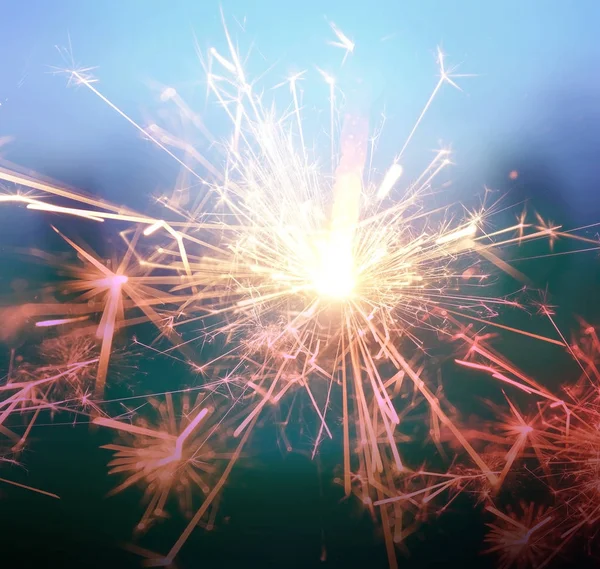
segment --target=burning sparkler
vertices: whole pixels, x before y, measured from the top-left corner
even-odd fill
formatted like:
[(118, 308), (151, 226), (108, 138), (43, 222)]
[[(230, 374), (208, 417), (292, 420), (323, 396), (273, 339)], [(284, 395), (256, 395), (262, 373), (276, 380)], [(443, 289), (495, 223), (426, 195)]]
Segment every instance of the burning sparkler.
[[(239, 440), (234, 451), (224, 454), (196, 439), (208, 409), (194, 404), (178, 423), (169, 395), (165, 404), (154, 405), (162, 417), (158, 425), (134, 425), (102, 416), (93, 422), (121, 431), (132, 440), (108, 447), (116, 453), (111, 472), (129, 475), (117, 489), (144, 482), (149, 502), (141, 523), (143, 528), (163, 511), (172, 491), (184, 496), (187, 510), (189, 492), (198, 487), (206, 498), (162, 563), (171, 562), (218, 495), (258, 419), (296, 390), (304, 390), (318, 420), (313, 455), (324, 437), (331, 436), (331, 399), (340, 401), (343, 449), (343, 487), (348, 497), (359, 483), (363, 503), (379, 508), (391, 562), (394, 558), (392, 543), (403, 536), (400, 501), (419, 497), (419, 509), (446, 490), (466, 487), (466, 480), (484, 480), (495, 490), (527, 446), (543, 447), (514, 405), (508, 431), (517, 438), (502, 462), (478, 452), (429, 378), (426, 364), (415, 364), (414, 353), (429, 353), (428, 337), (462, 338), (470, 352), (459, 364), (488, 372), (497, 380), (560, 407), (561, 400), (504, 361), (467, 324), (485, 325), (565, 346), (564, 338), (554, 340), (493, 322), (492, 318), (502, 306), (519, 306), (514, 301), (485, 294), (490, 275), (497, 268), (520, 280), (523, 276), (503, 258), (505, 248), (540, 239), (572, 238), (597, 244), (537, 218), (529, 221), (520, 216), (510, 227), (493, 227), (494, 203), (472, 209), (440, 199), (435, 185), (450, 162), (449, 150), (439, 150), (420, 175), (398, 190), (405, 150), (443, 85), (458, 86), (442, 52), (438, 52), (439, 78), (394, 162), (378, 182), (370, 170), (374, 145), (369, 145), (369, 126), (364, 117), (347, 113), (338, 139), (335, 79), (323, 73), (329, 91), (332, 170), (326, 171), (305, 145), (298, 75), (290, 78), (291, 112), (281, 115), (265, 104), (255, 84), (247, 77), (227, 29), (228, 55), (209, 50), (207, 68), (208, 87), (233, 125), (231, 140), (221, 145), (224, 168), (215, 167), (199, 152), (157, 126), (146, 130), (102, 94), (87, 70), (68, 69), (70, 81), (84, 86), (177, 162), (208, 191), (189, 212), (167, 198), (158, 202), (166, 209), (164, 218), (143, 215), (13, 171), (0, 170), (0, 178), (42, 193), (43, 198), (8, 193), (0, 201), (24, 203), (28, 209), (80, 217), (93, 222), (128, 222), (135, 228), (121, 233), (127, 248), (119, 263), (106, 264), (92, 251), (59, 233), (79, 257), (79, 265), (61, 265), (69, 304), (57, 302), (28, 309), (40, 327), (68, 326), (101, 314), (95, 333), (101, 344), (95, 379), (95, 400), (103, 396), (115, 330), (148, 320), (171, 342), (195, 371), (222, 375), (223, 384), (242, 384), (248, 409), (232, 435)], [(410, 475), (399, 450), (405, 392), (414, 391), (427, 406), (434, 443), (441, 445), (440, 430), (450, 433), (479, 472), (460, 476), (445, 474), (415, 490), (418, 475)], [(193, 343), (209, 338), (223, 347), (223, 353), (200, 366)], [(163, 96), (205, 133), (203, 125), (172, 88)], [(336, 27), (337, 46), (346, 49), (345, 59), (354, 49), (354, 43)], [(219, 477), (207, 482), (215, 457), (228, 460)], [(1, 401), (7, 417), (17, 406), (10, 397)], [(177, 154), (182, 148), (198, 165), (197, 169)], [(189, 333), (193, 322), (202, 322), (202, 332)], [(387, 503), (397, 503), (392, 514), (386, 510)]]

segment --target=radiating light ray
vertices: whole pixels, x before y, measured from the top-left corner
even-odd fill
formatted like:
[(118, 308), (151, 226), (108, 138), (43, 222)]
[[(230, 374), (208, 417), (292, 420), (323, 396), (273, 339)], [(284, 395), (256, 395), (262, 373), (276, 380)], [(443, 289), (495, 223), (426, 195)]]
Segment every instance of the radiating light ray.
[(15, 481), (2, 478), (0, 478), (0, 482), (16, 487), (28, 490), (29, 491), (57, 499), (61, 497), (56, 494), (49, 492), (33, 487), (16, 482)]
[(49, 320), (39, 321), (35, 323), (35, 327), (51, 327), (65, 325), (83, 321), (88, 320), (89, 316), (83, 316), (79, 317), (68, 318)]

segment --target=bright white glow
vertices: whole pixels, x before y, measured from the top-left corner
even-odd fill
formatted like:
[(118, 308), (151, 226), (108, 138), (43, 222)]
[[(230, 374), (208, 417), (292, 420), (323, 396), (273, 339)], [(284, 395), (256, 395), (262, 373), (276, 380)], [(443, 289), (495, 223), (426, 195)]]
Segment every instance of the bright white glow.
[(384, 199), (389, 193), (402, 174), (403, 170), (402, 166), (396, 163), (393, 163), (388, 170), (385, 175), (384, 179), (381, 184), (377, 193), (377, 199), (380, 200)]
[(324, 243), (319, 252), (320, 254), (317, 265), (312, 278), (314, 288), (319, 295), (339, 299), (347, 298), (351, 295), (355, 287), (354, 263), (351, 240), (345, 232), (332, 232), (328, 241)]
[(125, 284), (128, 282), (128, 277), (125, 275), (116, 275), (112, 277), (112, 281), (113, 285), (118, 286)]

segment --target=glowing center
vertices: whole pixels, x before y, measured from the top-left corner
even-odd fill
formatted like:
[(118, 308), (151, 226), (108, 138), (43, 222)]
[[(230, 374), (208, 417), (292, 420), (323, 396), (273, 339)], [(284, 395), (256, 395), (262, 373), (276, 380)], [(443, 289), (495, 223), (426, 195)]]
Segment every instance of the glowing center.
[(352, 244), (351, 235), (346, 232), (338, 232), (334, 231), (320, 249), (320, 257), (313, 275), (313, 286), (319, 295), (340, 299), (346, 298), (351, 295), (355, 287), (354, 261), (352, 251)]
[(127, 283), (129, 278), (125, 275), (115, 275), (111, 278), (113, 286), (120, 286)]

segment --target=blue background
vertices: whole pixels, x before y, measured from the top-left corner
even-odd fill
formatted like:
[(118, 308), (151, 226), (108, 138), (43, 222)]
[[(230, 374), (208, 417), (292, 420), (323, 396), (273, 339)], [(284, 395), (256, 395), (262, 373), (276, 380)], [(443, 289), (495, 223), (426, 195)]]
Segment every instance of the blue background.
[[(431, 110), (412, 148), (421, 153), (437, 146), (438, 140), (452, 144), (456, 166), (454, 180), (463, 184), (466, 195), (480, 191), (484, 184), (503, 186), (511, 169), (524, 170), (533, 162), (575, 214), (578, 222), (594, 220), (600, 211), (597, 184), (600, 177), (596, 157), (600, 147), (599, 73), (600, 53), (596, 24), (600, 19), (600, 4), (594, 1), (420, 2), (223, 2), (222, 7), (233, 35), (238, 38), (243, 53), (254, 45), (247, 66), (254, 76), (276, 63), (265, 80), (265, 85), (278, 83), (294, 70), (309, 69), (304, 86), (307, 102), (325, 109), (327, 91), (314, 66), (318, 66), (337, 75), (343, 83), (359, 76), (372, 86), (374, 110), (384, 109), (388, 118), (380, 148), (383, 161), (393, 158), (436, 80), (435, 49), (439, 44), (461, 71), (478, 75), (460, 80), (464, 93), (446, 88)], [(86, 90), (66, 88), (66, 78), (52, 75), (51, 68), (65, 65), (54, 46), (67, 46), (70, 34), (76, 64), (94, 67), (101, 91), (133, 117), (144, 122), (157, 108), (158, 93), (152, 82), (176, 87), (187, 99), (204, 105), (202, 71), (195, 52), (194, 35), (203, 51), (213, 44), (225, 52), (218, 2), (138, 0), (45, 2), (39, 1), (4, 2), (0, 30), (0, 136), (14, 135), (16, 141), (2, 149), (3, 157), (122, 202), (125, 193), (133, 200), (168, 187), (176, 173), (132, 128)], [(341, 51), (325, 43), (334, 38), (327, 21), (333, 21), (356, 42), (356, 52), (340, 71)], [(536, 206), (543, 210), (544, 192), (536, 198)]]
[[(380, 147), (382, 168), (397, 153), (436, 81), (435, 47), (439, 44), (461, 71), (478, 76), (459, 80), (464, 92), (446, 88), (434, 104), (405, 159), (421, 167), (440, 140), (453, 146), (455, 164), (451, 177), (465, 201), (487, 186), (510, 195), (509, 204), (529, 197), (536, 209), (568, 227), (600, 221), (600, 45), (597, 40), (600, 2), (512, 1), (498, 2), (473, 1), (331, 2), (222, 2), (223, 11), (243, 54), (254, 44), (247, 67), (253, 76), (276, 64), (264, 80), (266, 87), (283, 81), (292, 71), (309, 70), (303, 85), (308, 110), (327, 110), (327, 89), (314, 66), (334, 73), (343, 87), (361, 79), (368, 85), (373, 118), (385, 109), (387, 120)], [(84, 87), (68, 88), (66, 77), (52, 74), (53, 68), (65, 65), (54, 45), (67, 46), (70, 37), (76, 64), (94, 68), (100, 91), (143, 125), (160, 114), (158, 84), (173, 86), (207, 118), (220, 136), (227, 134), (228, 126), (204, 96), (203, 73), (195, 52), (194, 34), (202, 51), (213, 45), (225, 52), (218, 2), (137, 0), (15, 1), (0, 4), (0, 137), (13, 136), (13, 142), (0, 148), (0, 156), (105, 198), (143, 209), (153, 195), (166, 192), (174, 184), (179, 168)], [(370, 529), (364, 529), (325, 483), (325, 499), (320, 499), (315, 462), (277, 458), (263, 458), (264, 469), (241, 471), (228, 485), (235, 496), (223, 511), (233, 513), (231, 527), (209, 536), (197, 531), (184, 551), (193, 567), (212, 554), (222, 567), (239, 567), (259, 558), (259, 567), (386, 567), (384, 548), (369, 549)], [(14, 492), (5, 509), (22, 515), (4, 519), (2, 534), (27, 559), (39, 554), (40, 566), (52, 559), (64, 567), (117, 567), (111, 544), (127, 539), (139, 513), (138, 496), (125, 493), (116, 502), (103, 499), (114, 482), (105, 476), (107, 456), (89, 444), (89, 432), (46, 429), (46, 440), (27, 457), (33, 479), (26, 482), (57, 491), (64, 499), (46, 506), (37, 495)], [(591, 318), (598, 312), (599, 263), (595, 256), (581, 256), (575, 261), (528, 267), (541, 287), (549, 280), (561, 292), (562, 315), (578, 311)], [(445, 537), (428, 528), (437, 541), (425, 541), (423, 558), (463, 559), (479, 559), (481, 520), (471, 521), (473, 505), (468, 501), (459, 517), (444, 524)], [(32, 234), (35, 227), (47, 229), (49, 218), (7, 208), (0, 209), (0, 245), (20, 245), (25, 235), (37, 246), (53, 246)], [(342, 52), (326, 44), (333, 38), (328, 19), (356, 41), (356, 52), (340, 70)], [(162, 361), (157, 373), (160, 382), (187, 377)], [(318, 562), (324, 526), (333, 552), (330, 564)], [(86, 237), (91, 225), (69, 219), (70, 227)], [(154, 548), (165, 552), (175, 537), (167, 534)], [(548, 380), (564, 377), (548, 359)], [(522, 358), (545, 362), (543, 357), (527, 351)], [(411, 566), (424, 567), (417, 551)], [(0, 265), (0, 281), (10, 273)], [(512, 170), (520, 172), (516, 181), (508, 178)]]

